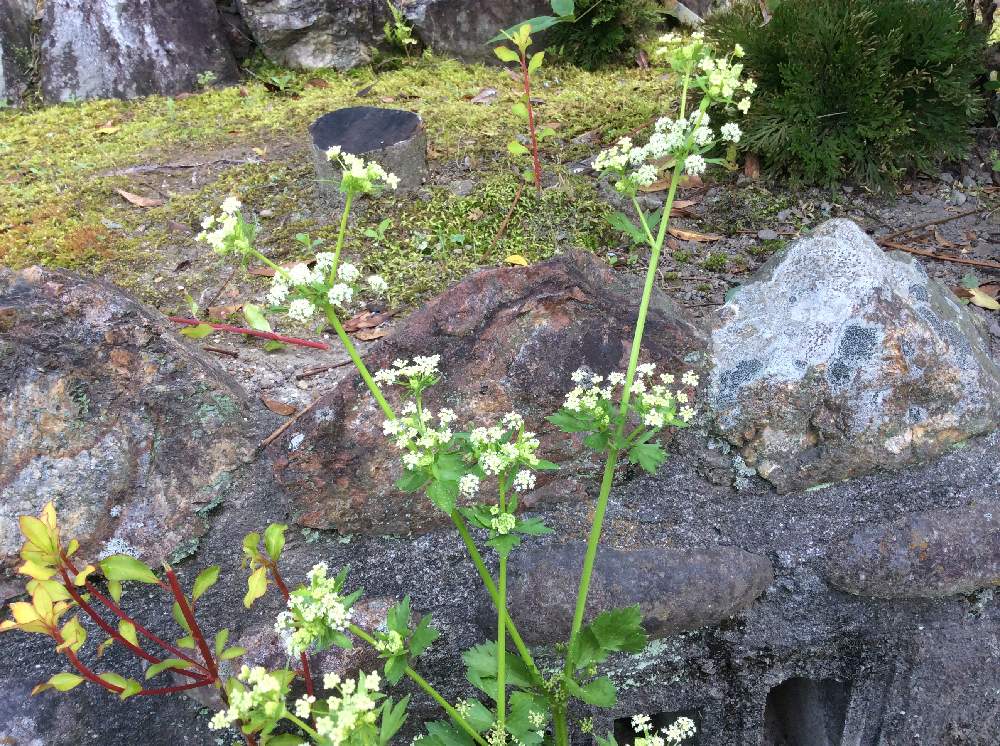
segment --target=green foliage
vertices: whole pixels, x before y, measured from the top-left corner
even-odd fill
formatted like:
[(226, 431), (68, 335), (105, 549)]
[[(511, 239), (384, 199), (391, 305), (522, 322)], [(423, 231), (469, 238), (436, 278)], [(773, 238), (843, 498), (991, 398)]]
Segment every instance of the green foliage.
[(983, 37), (980, 31), (962, 28), (962, 14), (952, 0), (786, 0), (775, 8), (770, 22), (764, 23), (758, 3), (739, 3), (729, 12), (714, 16), (707, 25), (708, 36), (723, 47), (741, 44), (746, 52), (744, 63), (759, 86), (744, 127), (743, 148), (760, 154), (770, 172), (786, 173), (795, 180), (829, 185), (845, 177), (879, 189), (890, 189), (907, 168), (928, 169), (942, 159), (963, 157), (969, 143), (968, 127), (982, 115), (982, 101), (972, 86), (982, 70)]
[(575, 22), (558, 24), (550, 33), (550, 46), (562, 58), (588, 70), (593, 70), (618, 62), (626, 62), (637, 52), (644, 38), (653, 33), (662, 16), (662, 6), (654, 0), (580, 0), (577, 4), (578, 11)]
[(402, 12), (391, 0), (387, 0), (387, 5), (392, 18), (384, 24), (384, 34), (387, 41), (390, 45), (404, 52), (405, 56), (409, 56), (410, 48), (418, 44), (418, 40), (413, 36), (411, 27), (406, 21)]

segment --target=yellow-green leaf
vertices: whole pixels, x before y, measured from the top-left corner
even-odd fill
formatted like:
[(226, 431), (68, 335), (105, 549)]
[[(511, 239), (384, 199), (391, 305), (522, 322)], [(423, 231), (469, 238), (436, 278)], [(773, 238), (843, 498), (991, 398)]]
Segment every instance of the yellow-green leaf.
[(264, 541), (265, 549), (272, 561), (277, 562), (285, 543), (285, 538), (284, 533), (288, 525), (275, 523), (269, 525), (264, 534)]
[(505, 261), (508, 264), (519, 266), (529, 266), (529, 262), (524, 256), (515, 254), (515, 255), (506, 256)]
[(122, 593), (122, 586), (119, 581), (109, 580), (108, 585), (109, 592), (113, 599), (116, 603), (120, 602)]
[(969, 288), (966, 292), (968, 293), (971, 303), (982, 308), (989, 310), (1000, 310), (1000, 302), (992, 297), (988, 294), (977, 287), (978, 288)]
[(504, 62), (518, 62), (520, 58), (515, 51), (505, 46), (499, 46), (494, 49), (494, 52), (499, 59)]
[(529, 115), (528, 110), (526, 106), (523, 102), (518, 102), (512, 106), (512, 110), (514, 114), (524, 121), (528, 121)]
[(40, 692), (51, 688), (62, 692), (69, 691), (84, 681), (83, 677), (72, 673), (63, 672), (54, 675), (46, 682), (35, 687), (32, 691), (32, 696)]
[(239, 657), (246, 654), (247, 651), (242, 647), (234, 646), (223, 651), (220, 656), (220, 660), (228, 660)]
[(60, 652), (68, 646), (73, 652), (77, 652), (85, 642), (87, 637), (87, 633), (84, 627), (80, 624), (78, 615), (64, 625), (61, 631), (64, 643), (56, 648)]
[(40, 520), (32, 516), (21, 516), (19, 519), (20, 528), (22, 533), (28, 540), (32, 544), (39, 549), (48, 552), (54, 551), (54, 545), (51, 537), (49, 528)]
[(126, 581), (130, 580), (158, 585), (159, 581), (151, 569), (137, 559), (128, 555), (113, 555), (101, 561), (100, 565), (103, 573), (110, 581)]
[(27, 561), (17, 569), (18, 573), (25, 575), (37, 580), (48, 580), (56, 573), (55, 569), (47, 566), (40, 565), (32, 561)]
[(199, 573), (194, 584), (192, 594), (192, 601), (195, 601), (217, 582), (220, 572), (221, 567), (216, 565), (206, 568)]
[(74, 585), (79, 586), (84, 586), (86, 583), (89, 575), (97, 569), (93, 566), (95, 565), (88, 564), (83, 570), (78, 573), (74, 579)]
[(119, 632), (123, 638), (137, 647), (139, 647), (138, 640), (134, 624), (125, 620), (120, 620), (118, 626)]
[(515, 141), (508, 142), (508, 152), (512, 155), (518, 156), (527, 154), (529, 152), (527, 148), (519, 142)]
[(529, 74), (532, 74), (538, 70), (542, 65), (545, 53), (543, 50), (532, 55), (528, 65)]
[(264, 595), (267, 589), (268, 581), (266, 568), (260, 567), (251, 574), (248, 579), (248, 590), (244, 598), (244, 606), (249, 609), (255, 601)]
[(228, 640), (230, 632), (228, 628), (225, 628), (218, 631), (215, 637), (214, 644), (214, 648), (216, 656), (220, 655)]
[(215, 330), (210, 324), (204, 323), (191, 326), (187, 326), (181, 330), (181, 334), (191, 339), (198, 340), (202, 339), (213, 333)]
[(145, 677), (147, 680), (168, 669), (185, 669), (189, 667), (190, 663), (181, 659), (169, 658), (157, 663), (149, 666), (146, 670)]
[(244, 304), (243, 311), (245, 317), (250, 327), (256, 330), (269, 332), (273, 329), (265, 317), (261, 307), (254, 304)]
[(176, 642), (178, 646), (187, 649), (194, 649), (195, 643), (193, 636), (187, 635), (177, 640)]

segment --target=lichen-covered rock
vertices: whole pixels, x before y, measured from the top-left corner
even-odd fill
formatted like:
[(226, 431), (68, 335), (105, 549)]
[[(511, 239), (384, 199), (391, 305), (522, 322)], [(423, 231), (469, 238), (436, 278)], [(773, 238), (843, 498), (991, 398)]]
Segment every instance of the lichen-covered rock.
[[(304, 69), (331, 67), (343, 70), (370, 63), (376, 50), (388, 47), (383, 27), (390, 16), (385, 0), (240, 0), (242, 13), (259, 44), (269, 58), (286, 66)], [(467, 60), (495, 60), (488, 41), (500, 31), (520, 21), (551, 12), (548, 0), (492, 0), (486, 3), (475, 0), (401, 0), (396, 3), (418, 39), (439, 54), (455, 56)]]
[[(541, 441), (541, 455), (562, 465), (559, 471), (540, 474), (537, 488), (525, 498), (526, 506), (550, 499), (579, 499), (595, 491), (595, 457), (575, 438), (559, 432), (543, 419), (560, 407), (574, 370), (584, 365), (601, 374), (626, 367), (641, 288), (634, 278), (616, 274), (591, 253), (573, 252), (536, 266), (479, 271), (433, 300), (402, 323), (381, 345), (364, 355), (371, 370), (388, 367), (395, 358), (440, 354), (444, 380), (424, 395), (429, 408), (451, 407), (462, 416), (458, 424), (494, 422), (511, 409), (522, 413)], [(421, 495), (400, 493), (393, 485), (401, 473), (399, 455), (382, 435), (382, 414), (356, 374), (325, 395), (271, 446), (280, 479), (290, 492), (300, 512), (298, 519), (305, 526), (366, 533), (405, 533), (426, 530), (448, 519)], [(706, 341), (702, 331), (662, 294), (653, 295), (642, 357), (668, 370), (700, 367)]]
[(219, 504), (226, 494), (231, 472), (253, 451), (257, 436), (243, 391), (226, 374), (178, 337), (167, 321), (114, 288), (63, 272), (33, 268), (19, 272), (0, 272), (0, 544), (0, 563), (11, 560), (22, 545), (17, 516), (38, 513), (46, 501), (55, 501), (66, 536), (78, 537), (87, 556), (122, 551), (159, 561), (205, 531), (196, 511)]
[(902, 254), (886, 255), (856, 224), (846, 220), (831, 220), (768, 263), (752, 282), (740, 288), (718, 314), (712, 337), (713, 363), (710, 397), (717, 427), (729, 441), (741, 448), (744, 460), (783, 491), (863, 474), (879, 467), (895, 467), (939, 454), (954, 443), (996, 428), (1000, 414), (1000, 374), (973, 313), (962, 306), (948, 289), (930, 278), (913, 258)]
[(0, 105), (18, 105), (27, 83), (32, 56), (31, 41), (31, 25), (34, 3), (27, 0), (5, 0), (0, 8)]
[(451, 55), (469, 61), (495, 60), (489, 40), (497, 35), (501, 29), (506, 29), (518, 23), (540, 15), (552, 15), (549, 0), (494, 0), (485, 3), (467, 0), (405, 0), (402, 5), (405, 16), (422, 42), (439, 54)]
[[(654, 638), (716, 624), (750, 605), (770, 584), (773, 578), (771, 564), (767, 558), (732, 547), (687, 550), (655, 548), (621, 551), (602, 547), (596, 556), (585, 620), (589, 621), (600, 612), (639, 604), (647, 632)], [(535, 541), (511, 554), (508, 578), (508, 604), (518, 629), (529, 644), (550, 644), (567, 641), (571, 627), (586, 542), (574, 542), (542, 545)], [(481, 624), (488, 629), (496, 623), (495, 611), (488, 596), (483, 594), (484, 603), (480, 613)]]
[(130, 98), (154, 94), (175, 94), (196, 89), (199, 74), (212, 72), (220, 82), (233, 81), (239, 77), (235, 61), (225, 39), (214, 0), (46, 0), (41, 37), (41, 87), (46, 101), (53, 102), (98, 98)]
[(834, 585), (853, 594), (881, 598), (930, 598), (972, 592), (978, 589), (1000, 584), (1000, 502), (952, 509), (909, 514), (894, 521), (864, 526), (835, 542), (828, 553), (828, 576)]
[(241, 13), (267, 58), (285, 66), (302, 69), (314, 69), (330, 67), (340, 70), (352, 68), (370, 62), (375, 48), (384, 42), (383, 26), (388, 17), (386, 3), (375, 0), (240, 0)]

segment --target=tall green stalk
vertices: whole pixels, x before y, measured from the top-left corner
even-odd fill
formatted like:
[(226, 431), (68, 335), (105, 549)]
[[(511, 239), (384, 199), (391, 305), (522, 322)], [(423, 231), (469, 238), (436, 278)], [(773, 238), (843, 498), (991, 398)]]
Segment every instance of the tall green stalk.
[[(497, 600), (496, 606), (498, 614), (497, 633), (497, 732), (500, 736), (505, 738), (506, 730), (506, 694), (505, 690), (506, 684), (505, 678), (506, 672), (506, 634), (507, 608), (507, 552), (500, 552), (499, 561)], [(498, 487), (499, 507), (501, 514), (506, 512), (506, 493), (504, 481), (501, 476)]]

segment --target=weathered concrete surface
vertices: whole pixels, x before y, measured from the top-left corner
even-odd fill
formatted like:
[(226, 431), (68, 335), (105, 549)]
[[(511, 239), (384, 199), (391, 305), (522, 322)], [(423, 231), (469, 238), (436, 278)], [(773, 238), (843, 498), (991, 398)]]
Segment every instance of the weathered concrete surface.
[(990, 357), (989, 345), (973, 313), (961, 305), (947, 288), (930, 279), (911, 255), (887, 255), (851, 221), (832, 219), (773, 259), (718, 312), (712, 336), (713, 369), (710, 396), (718, 430), (741, 450), (744, 460), (783, 491), (863, 474), (878, 468), (892, 468), (935, 456), (956, 442), (996, 428), (1000, 418), (1000, 371)]
[[(425, 404), (435, 410), (446, 405), (461, 415), (456, 427), (495, 421), (511, 410), (522, 413), (530, 429), (538, 433), (546, 458), (560, 464), (560, 471), (540, 474), (537, 488), (525, 496), (528, 506), (555, 500), (579, 500), (596, 493), (600, 475), (592, 452), (581, 447), (579, 436), (567, 436), (543, 419), (561, 406), (572, 372), (583, 365), (601, 374), (625, 369), (640, 291), (637, 279), (615, 273), (590, 253), (574, 252), (531, 267), (480, 270), (413, 314), (364, 359), (372, 371), (389, 366), (395, 358), (440, 354), (443, 381), (425, 393)], [(399, 455), (382, 436), (382, 414), (357, 374), (345, 379), (270, 446), (282, 482), (298, 505), (297, 521), (302, 525), (351, 533), (407, 533), (425, 531), (449, 521), (420, 494), (399, 492), (394, 486), (401, 473)], [(659, 292), (652, 301), (643, 359), (658, 363), (662, 370), (677, 371), (702, 366), (705, 335)]]
[[(639, 604), (648, 634), (654, 638), (716, 624), (749, 606), (772, 582), (772, 568), (767, 558), (729, 546), (687, 550), (655, 548), (618, 551), (608, 548), (599, 549), (595, 562), (585, 621), (589, 621), (600, 612)], [(508, 575), (509, 603), (515, 621), (525, 640), (532, 644), (552, 644), (565, 641), (569, 637), (586, 542), (532, 542), (529, 546), (513, 554)], [(489, 597), (485, 595), (480, 617), (486, 630), (495, 629), (496, 615)]]
[(220, 82), (236, 81), (238, 74), (236, 64), (225, 37), (214, 0), (46, 0), (41, 37), (41, 88), (46, 101), (54, 103), (91, 98), (131, 98), (154, 94), (175, 94), (196, 89), (198, 74), (212, 72)]
[(253, 453), (261, 428), (243, 390), (195, 347), (183, 341), (168, 321), (114, 288), (61, 271), (33, 268), (19, 272), (0, 272), (0, 561), (10, 562), (22, 544), (17, 515), (38, 513), (46, 501), (55, 501), (66, 530), (80, 540), (87, 554), (126, 551), (156, 562), (187, 545), (206, 530), (196, 511), (228, 498), (232, 471)]

